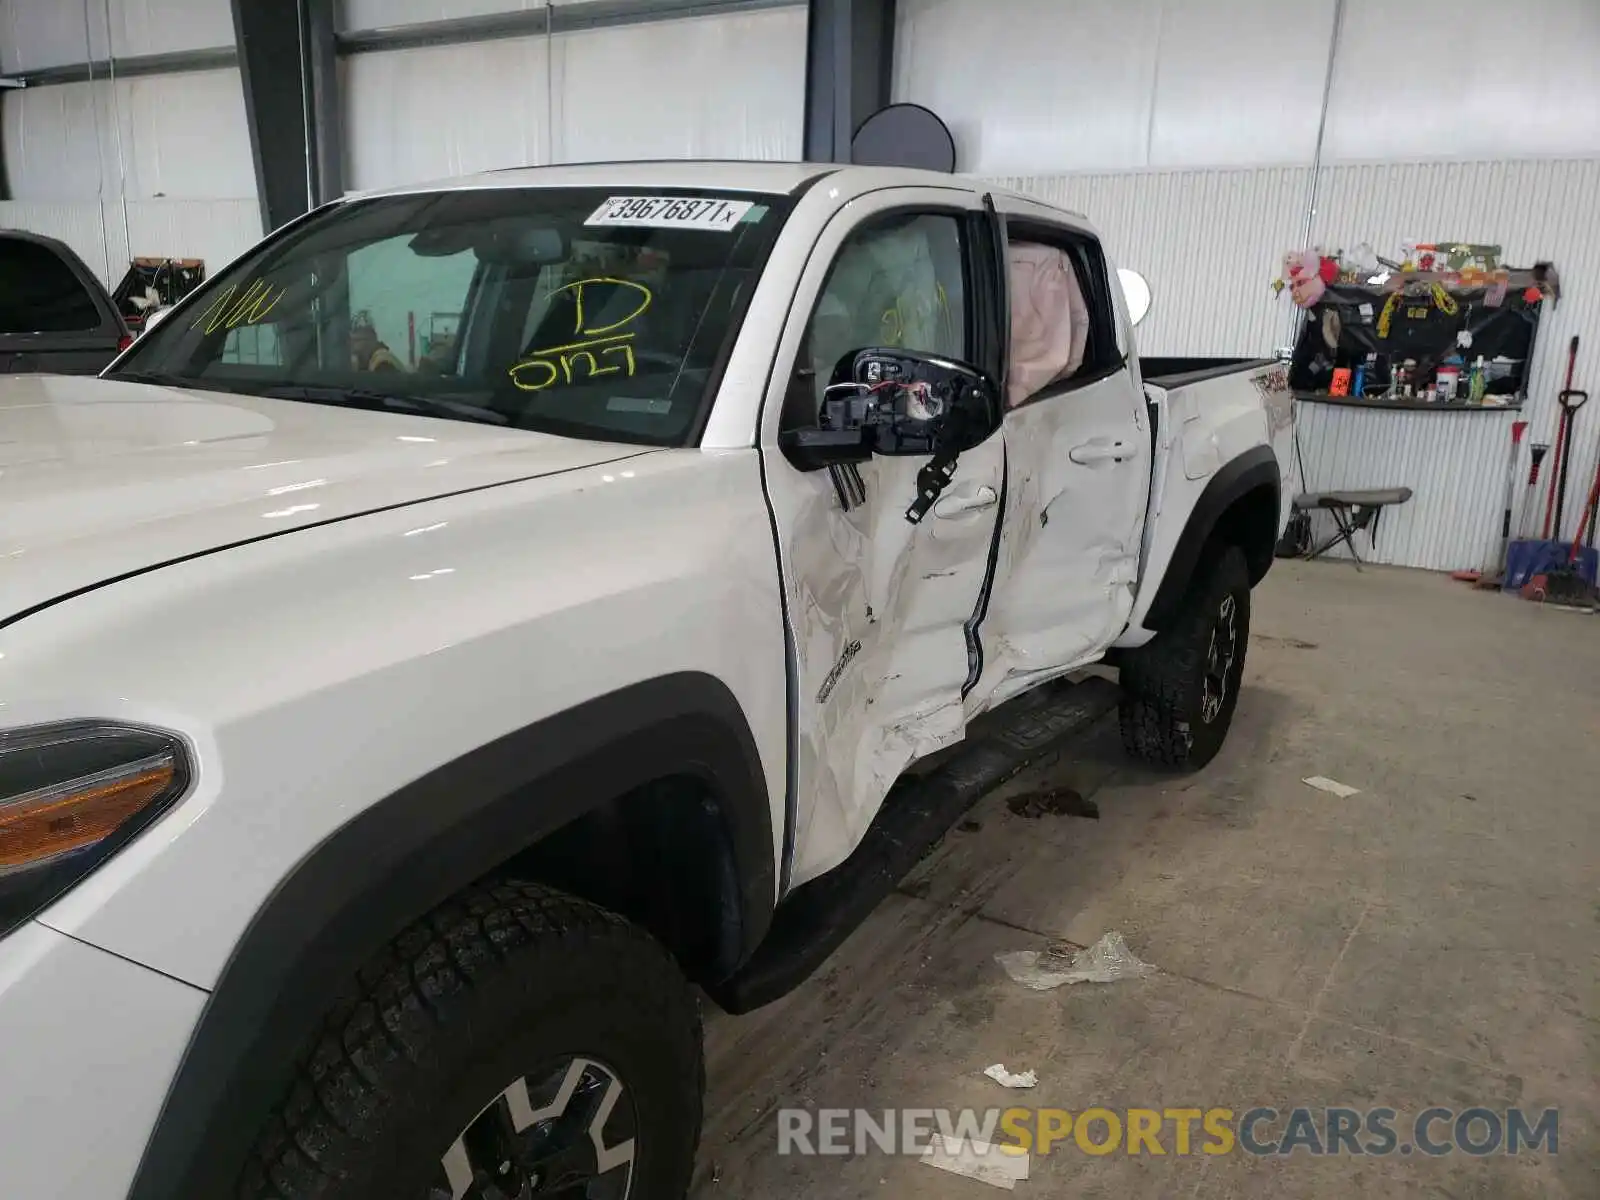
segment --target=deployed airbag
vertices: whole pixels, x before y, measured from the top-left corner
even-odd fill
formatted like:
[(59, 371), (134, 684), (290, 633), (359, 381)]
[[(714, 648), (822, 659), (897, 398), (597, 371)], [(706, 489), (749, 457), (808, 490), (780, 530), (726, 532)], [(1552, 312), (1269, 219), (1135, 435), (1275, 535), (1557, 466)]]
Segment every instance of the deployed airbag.
[(1051, 246), (1017, 241), (1009, 246), (1011, 329), (1010, 375), (1007, 398), (1008, 406), (1015, 407), (1051, 383), (1068, 378), (1079, 369), (1085, 357), (1088, 328), (1087, 305), (1068, 252)]

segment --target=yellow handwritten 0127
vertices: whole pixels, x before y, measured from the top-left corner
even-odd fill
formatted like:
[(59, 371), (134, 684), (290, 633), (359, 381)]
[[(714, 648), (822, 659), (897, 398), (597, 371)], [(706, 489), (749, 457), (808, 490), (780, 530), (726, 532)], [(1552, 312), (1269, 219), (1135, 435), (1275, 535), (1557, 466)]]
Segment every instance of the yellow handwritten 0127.
[[(654, 295), (646, 285), (609, 276), (575, 281), (555, 290), (555, 294), (572, 292), (576, 309), (572, 343), (537, 349), (509, 369), (514, 386), (525, 391), (541, 391), (559, 382), (570, 383), (574, 381), (574, 367), (583, 365), (583, 378), (618, 373), (631, 377), (636, 370), (632, 343), (634, 332), (621, 332), (649, 308)], [(585, 308), (588, 290), (597, 287), (632, 289), (638, 296), (638, 305), (619, 319), (604, 325), (588, 326)], [(606, 356), (617, 356), (619, 362), (602, 366), (599, 359)]]
[(279, 288), (274, 296), (272, 288), (262, 280), (254, 280), (240, 293), (240, 285), (235, 284), (225, 289), (191, 325), (191, 329), (202, 329), (209, 335), (220, 329), (233, 329), (241, 325), (255, 325), (264, 320), (286, 293), (287, 288)]
[[(896, 297), (891, 307), (885, 310), (880, 322), (880, 340), (885, 346), (898, 347), (904, 346), (908, 327), (917, 326), (924, 336), (936, 338), (938, 345), (947, 345), (956, 338), (946, 290), (942, 284), (935, 284), (935, 297), (931, 301), (925, 296), (910, 292)], [(921, 329), (929, 320), (937, 324), (937, 330)]]

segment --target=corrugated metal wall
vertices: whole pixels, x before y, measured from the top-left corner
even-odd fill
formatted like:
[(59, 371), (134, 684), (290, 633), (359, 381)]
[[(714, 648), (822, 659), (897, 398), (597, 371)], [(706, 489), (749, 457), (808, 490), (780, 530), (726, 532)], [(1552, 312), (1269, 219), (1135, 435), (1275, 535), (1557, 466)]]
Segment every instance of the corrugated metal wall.
[[(1530, 402), (1522, 416), (1531, 422), (1530, 440), (1553, 441), (1556, 427), (1555, 393), (1561, 388), (1569, 337), (1582, 335), (1577, 386), (1600, 392), (1600, 158), (1583, 160), (1397, 164), (1324, 168), (1312, 240), (1335, 248), (1366, 240), (1377, 246), (1394, 246), (1403, 241), (1448, 238), (1501, 244), (1509, 261), (1525, 265), (1544, 258), (1556, 263), (1563, 280), (1563, 299), (1543, 314), (1531, 375)], [(1467, 554), (1474, 533), (1485, 543), (1496, 521), (1510, 446), (1510, 418), (1470, 414), (1455, 418), (1419, 413), (1420, 422), (1483, 422), (1497, 427), (1440, 435), (1436, 450), (1430, 426), (1389, 425), (1398, 414), (1368, 413), (1371, 431), (1326, 460), (1327, 476), (1319, 476), (1308, 458), (1307, 471), (1313, 487), (1328, 486), (1345, 473), (1364, 474), (1387, 453), (1439, 459), (1451, 467), (1438, 500), (1418, 498), (1404, 519), (1419, 524), (1417, 545), (1431, 548), (1427, 557), (1403, 557), (1385, 560), (1445, 568), (1477, 565), (1477, 552)], [(1600, 429), (1599, 402), (1579, 411), (1563, 536), (1571, 537), (1595, 468)], [(1463, 496), (1459, 509), (1451, 510), (1444, 497)], [(1392, 553), (1379, 539), (1381, 555)]]
[[(1137, 335), (1143, 353), (1165, 355), (1266, 355), (1283, 342), (1293, 310), (1269, 290), (1283, 253), (1300, 238), (1309, 168), (1263, 168), (1237, 171), (1166, 171), (1002, 178), (996, 181), (1089, 214), (1119, 263), (1142, 271), (1152, 283), (1155, 303)], [(1553, 441), (1567, 341), (1575, 332), (1585, 336), (1578, 377), (1600, 393), (1600, 159), (1334, 166), (1321, 170), (1313, 242), (1335, 248), (1368, 241), (1385, 253), (1410, 240), (1449, 238), (1501, 244), (1509, 260), (1522, 265), (1549, 258), (1563, 274), (1563, 300), (1544, 314), (1532, 371), (1529, 440)], [(1301, 404), (1301, 441), (1308, 490), (1408, 485), (1417, 493), (1411, 504), (1386, 513), (1374, 554), (1377, 561), (1438, 569), (1477, 566), (1498, 524), (1514, 416), (1509, 413), (1402, 413)], [(1583, 492), (1594, 477), (1600, 420), (1599, 402), (1581, 411), (1576, 428), (1565, 536), (1575, 531)]]
[[(1309, 490), (1409, 487), (1416, 493), (1410, 503), (1385, 509), (1374, 540), (1363, 536), (1358, 542), (1363, 560), (1443, 570), (1482, 566), (1498, 527), (1513, 412), (1385, 412), (1301, 402), (1297, 414), (1300, 443)], [(1318, 538), (1334, 533), (1331, 520), (1319, 514)]]
[(1268, 353), (1285, 339), (1288, 304), (1275, 304), (1268, 286), (1285, 249), (1300, 238), (1309, 168), (1265, 168), (1253, 170), (1177, 170), (1053, 176), (1002, 176), (996, 182), (1086, 214), (1099, 229), (1116, 263), (1140, 271), (1152, 283), (1153, 307), (1137, 333), (1146, 353), (1181, 355), (1254, 355)]
[[(900, 0), (895, 97), (932, 106), (953, 128), (961, 167), (1085, 212), (1100, 227), (1115, 258), (1149, 277), (1156, 301), (1138, 339), (1147, 354), (1263, 355), (1288, 341), (1294, 312), (1267, 289), (1285, 253), (1302, 239), (1336, 7), (1334, 0), (1121, 0)], [(1600, 0), (1407, 0), (1345, 0), (1329, 92), (1312, 243), (1334, 249), (1367, 241), (1389, 254), (1405, 241), (1450, 238), (1499, 243), (1513, 264), (1550, 258), (1564, 274), (1567, 295), (1545, 319), (1531, 376), (1533, 436), (1550, 441), (1566, 339), (1580, 332), (1589, 344), (1579, 371), (1600, 390), (1600, 70)], [(1386, 515), (1374, 556), (1382, 561), (1434, 568), (1478, 566), (1498, 524), (1513, 417), (1506, 413), (1404, 414), (1306, 404), (1300, 419), (1308, 488), (1410, 485), (1416, 499)], [(1574, 531), (1600, 440), (1600, 402), (1578, 422), (1565, 533)], [(1446, 65), (1428, 66), (1435, 50), (1457, 62), (1522, 64), (1454, 78)], [(992, 58), (1006, 62), (1004, 88), (969, 63)]]

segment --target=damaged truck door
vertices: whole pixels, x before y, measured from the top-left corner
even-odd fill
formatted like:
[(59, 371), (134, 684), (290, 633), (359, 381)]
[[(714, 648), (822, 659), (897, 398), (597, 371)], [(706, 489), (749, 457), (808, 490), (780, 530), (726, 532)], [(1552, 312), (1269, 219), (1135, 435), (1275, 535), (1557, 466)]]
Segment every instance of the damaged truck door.
[(1140, 546), (1149, 493), (1152, 447), (1144, 398), (1134, 376), (1124, 304), (1112, 269), (1094, 235), (1063, 222), (1064, 214), (1018, 197), (1000, 196), (995, 217), (1007, 249), (1011, 333), (1004, 433), (1010, 473), (1006, 525), (983, 634), (985, 671), (968, 704), (975, 710), (1001, 702), (1054, 674), (1097, 657), (1127, 624), (1140, 574)]
[[(992, 247), (977, 196), (960, 190), (909, 188), (871, 193), (845, 207), (825, 228), (802, 275), (777, 354), (765, 412), (781, 447), (762, 452), (794, 638), (794, 793), (805, 798), (795, 821), (791, 883), (799, 884), (849, 855), (895, 780), (910, 763), (962, 737), (962, 692), (976, 666), (971, 629), (987, 577), (1004, 491), (1004, 451), (998, 425), (998, 329)], [(929, 412), (872, 415), (874, 386), (909, 372)], [(943, 430), (960, 426), (959, 445), (920, 440), (917, 416), (951, 411), (960, 405), (959, 421), (938, 423)]]

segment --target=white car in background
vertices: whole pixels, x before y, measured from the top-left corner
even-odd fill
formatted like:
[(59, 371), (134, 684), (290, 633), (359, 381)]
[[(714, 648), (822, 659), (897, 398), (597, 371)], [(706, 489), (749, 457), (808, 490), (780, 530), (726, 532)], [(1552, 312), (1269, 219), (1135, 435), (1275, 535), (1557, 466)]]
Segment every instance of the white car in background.
[(280, 230), (184, 300), (98, 379), (27, 375), (0, 382), (0, 1056), (0, 1195), (52, 1199), (680, 1196), (698, 1140), (703, 1072), (694, 982), (733, 1012), (770, 1001), (802, 981), (978, 795), (1116, 706), (1132, 753), (1171, 768), (1202, 766), (1220, 747), (1239, 695), (1253, 586), (1267, 572), (1285, 516), (1290, 403), (1280, 365), (1139, 360), (1115, 268), (1083, 218), (976, 182), (909, 170), (673, 162), (510, 171), (338, 201)]

